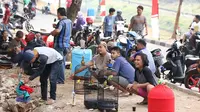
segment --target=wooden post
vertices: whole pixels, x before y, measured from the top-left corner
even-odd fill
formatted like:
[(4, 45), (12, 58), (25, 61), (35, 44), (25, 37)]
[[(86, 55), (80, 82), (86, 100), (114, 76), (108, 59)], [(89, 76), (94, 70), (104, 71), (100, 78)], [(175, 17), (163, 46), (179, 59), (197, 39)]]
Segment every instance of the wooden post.
[(181, 10), (182, 5), (183, 1), (184, 0), (179, 0), (179, 4), (177, 13), (174, 27), (173, 33), (171, 38), (177, 39), (176, 38), (176, 31), (178, 27), (179, 23), (179, 21)]

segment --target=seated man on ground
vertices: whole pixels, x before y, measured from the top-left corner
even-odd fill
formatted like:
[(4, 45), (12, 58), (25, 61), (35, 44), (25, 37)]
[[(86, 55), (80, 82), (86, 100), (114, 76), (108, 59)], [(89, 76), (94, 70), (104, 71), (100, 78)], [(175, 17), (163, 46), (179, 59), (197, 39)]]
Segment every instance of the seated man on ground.
[(127, 90), (140, 96), (144, 98), (144, 100), (140, 103), (137, 104), (147, 104), (148, 102), (147, 98), (149, 91), (157, 85), (157, 82), (155, 76), (152, 72), (148, 67), (149, 62), (146, 54), (141, 53), (137, 53), (139, 54), (136, 54), (135, 61), (135, 65), (136, 69), (135, 74), (135, 82), (133, 84), (129, 84), (127, 88)]
[(109, 79), (109, 83), (113, 85), (115, 87), (122, 91), (119, 96), (128, 96), (129, 94), (129, 93), (126, 89), (128, 85), (133, 83), (134, 81), (135, 74), (135, 70), (131, 65), (125, 58), (121, 56), (120, 52), (120, 48), (118, 47), (113, 47), (111, 50), (111, 56), (114, 61), (115, 61), (112, 68), (113, 68), (115, 72), (107, 71), (106, 75), (114, 75), (114, 76), (110, 81)]
[(111, 58), (110, 54), (107, 52), (107, 46), (105, 42), (101, 42), (98, 46), (97, 50), (98, 54), (99, 55), (94, 56), (93, 59), (86, 64), (76, 71), (75, 72), (75, 73), (71, 75), (71, 78), (73, 78), (75, 74), (77, 74), (88, 68), (92, 67), (93, 66), (97, 66), (95, 67), (99, 70), (104, 70), (107, 65), (107, 64)]
[(16, 36), (14, 39), (13, 38), (9, 44), (8, 52), (8, 56), (10, 56), (12, 61), (12, 62), (17, 63), (20, 61), (18, 55), (19, 54), (20, 56), (19, 52), (20, 53), (22, 49), (24, 49), (26, 45), (22, 41), (24, 34), (22, 31), (17, 31)]

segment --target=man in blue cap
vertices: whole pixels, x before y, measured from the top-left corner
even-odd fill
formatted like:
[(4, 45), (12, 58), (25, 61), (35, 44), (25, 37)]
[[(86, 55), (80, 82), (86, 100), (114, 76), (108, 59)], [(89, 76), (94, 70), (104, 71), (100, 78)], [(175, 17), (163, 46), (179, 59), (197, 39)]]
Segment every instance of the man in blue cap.
[[(56, 99), (56, 94), (57, 82), (58, 72), (59, 74), (61, 70), (62, 71), (63, 58), (60, 53), (59, 53), (55, 50), (53, 48), (45, 47), (35, 47), (33, 51), (31, 50), (24, 51), (23, 58), (24, 63), (30, 63), (31, 68), (33, 68), (33, 73), (30, 77), (25, 79), (23, 83), (27, 83), (32, 80), (39, 76), (40, 76), (41, 90), (42, 100), (46, 101), (46, 104), (50, 104), (49, 105), (54, 103)], [(50, 98), (47, 102), (47, 94), (48, 80), (48, 76), (50, 79)]]

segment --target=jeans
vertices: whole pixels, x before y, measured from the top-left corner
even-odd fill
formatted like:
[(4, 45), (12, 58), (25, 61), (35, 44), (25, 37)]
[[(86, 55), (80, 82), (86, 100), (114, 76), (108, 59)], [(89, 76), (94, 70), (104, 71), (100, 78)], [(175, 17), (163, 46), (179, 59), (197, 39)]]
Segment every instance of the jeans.
[(46, 66), (41, 76), (40, 75), (41, 91), (42, 99), (45, 100), (47, 100), (47, 94), (48, 88), (47, 90), (48, 84), (48, 78), (49, 76), (50, 84), (50, 97), (51, 99), (56, 100), (56, 96), (57, 82), (57, 77), (62, 68), (63, 61), (57, 61), (52, 64), (46, 65)]
[(60, 83), (64, 83), (65, 79), (65, 65), (66, 57), (66, 53), (65, 52), (66, 48), (61, 48), (55, 47), (54, 49), (58, 52), (63, 56), (63, 63), (62, 70), (60, 70), (60, 73), (59, 71), (57, 82)]
[(12, 38), (13, 36), (9, 29), (8, 24), (2, 24), (3, 31), (4, 30), (5, 30), (9, 33)]
[(106, 31), (104, 33), (104, 37), (111, 37), (112, 36), (112, 32)]

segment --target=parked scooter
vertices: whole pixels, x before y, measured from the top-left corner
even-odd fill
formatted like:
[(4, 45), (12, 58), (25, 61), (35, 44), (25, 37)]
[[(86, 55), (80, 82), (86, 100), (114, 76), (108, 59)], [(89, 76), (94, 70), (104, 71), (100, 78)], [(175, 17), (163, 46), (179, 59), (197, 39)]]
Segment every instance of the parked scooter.
[(156, 68), (155, 76), (156, 75), (159, 79), (161, 74), (159, 69), (163, 64), (163, 59), (164, 57), (161, 52), (161, 49), (157, 48), (159, 49), (153, 49), (155, 50), (151, 51), (151, 53), (153, 57)]
[[(192, 56), (185, 56), (180, 50), (181, 43), (179, 41), (175, 41), (172, 45), (170, 49), (167, 50), (168, 53), (166, 57), (167, 61), (167, 62), (163, 64), (161, 68), (161, 72), (164, 74), (165, 78), (169, 79), (172, 83), (176, 83), (177, 82), (182, 84), (183, 82), (184, 84), (185, 74), (186, 72), (190, 70), (189, 66), (193, 64), (194, 64), (195, 59), (197, 62), (197, 60)], [(165, 71), (169, 71), (169, 73), (167, 74), (165, 74)], [(185, 64), (186, 66), (186, 71), (185, 68)], [(193, 60), (194, 58), (194, 61), (191, 60)]]

